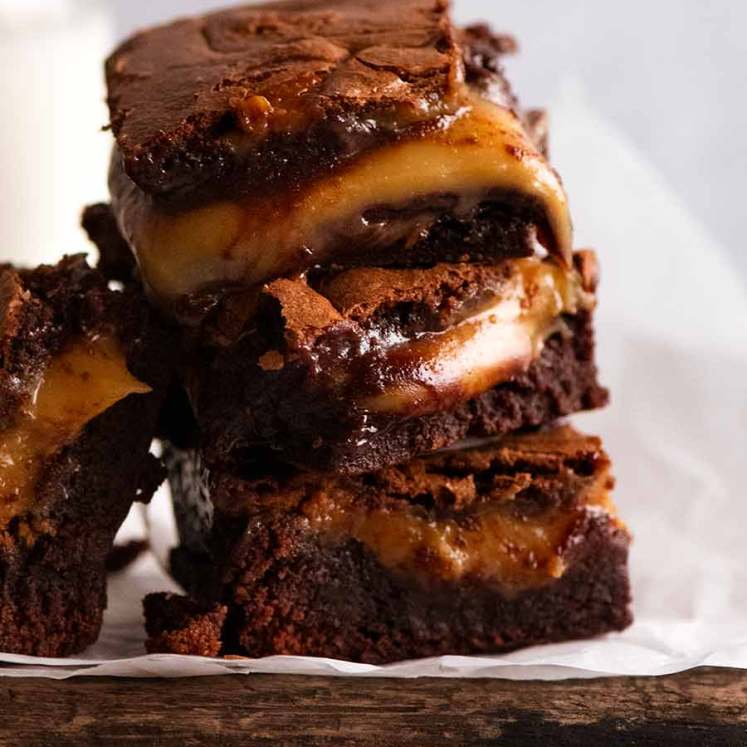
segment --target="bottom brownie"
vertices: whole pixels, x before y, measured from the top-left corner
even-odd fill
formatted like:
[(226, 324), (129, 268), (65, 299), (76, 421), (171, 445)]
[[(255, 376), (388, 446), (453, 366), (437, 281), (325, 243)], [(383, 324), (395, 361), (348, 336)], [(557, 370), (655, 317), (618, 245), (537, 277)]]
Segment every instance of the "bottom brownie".
[(497, 653), (535, 644), (582, 638), (625, 628), (631, 621), (627, 560), (629, 536), (610, 499), (610, 465), (599, 440), (562, 428), (442, 453), (358, 477), (262, 474), (237, 476), (203, 473), (195, 453), (182, 452), (171, 455), (171, 478), (183, 542), (171, 558), (174, 574), (192, 595), (189, 600), (169, 595), (151, 595), (145, 605), (150, 650), (193, 654), (310, 655), (376, 663), (447, 654)]

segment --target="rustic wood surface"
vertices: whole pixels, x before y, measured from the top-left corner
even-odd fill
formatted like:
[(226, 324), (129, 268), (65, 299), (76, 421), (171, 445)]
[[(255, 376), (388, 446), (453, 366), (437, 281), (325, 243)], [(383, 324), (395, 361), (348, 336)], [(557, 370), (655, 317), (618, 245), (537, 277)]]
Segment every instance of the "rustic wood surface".
[(148, 680), (80, 679), (64, 682), (0, 679), (0, 745), (103, 745), (120, 744), (181, 745), (344, 744), (361, 745), (514, 744), (525, 745), (747, 745), (747, 673), (733, 670), (702, 669), (666, 678), (636, 678), (548, 683), (487, 680), (361, 680), (275, 676), (240, 676), (183, 680)]

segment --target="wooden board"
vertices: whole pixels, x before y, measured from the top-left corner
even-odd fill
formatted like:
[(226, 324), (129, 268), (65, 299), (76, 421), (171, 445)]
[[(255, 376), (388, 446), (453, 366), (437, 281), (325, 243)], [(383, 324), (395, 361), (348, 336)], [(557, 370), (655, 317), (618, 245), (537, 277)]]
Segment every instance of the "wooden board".
[(0, 679), (0, 745), (67, 745), (120, 744), (187, 745), (338, 744), (367, 745), (507, 744), (568, 745), (747, 745), (747, 675), (746, 671), (703, 669), (665, 678), (635, 678), (547, 683), (492, 680), (361, 680), (275, 676), (238, 676), (182, 680), (144, 680), (80, 679), (64, 682)]

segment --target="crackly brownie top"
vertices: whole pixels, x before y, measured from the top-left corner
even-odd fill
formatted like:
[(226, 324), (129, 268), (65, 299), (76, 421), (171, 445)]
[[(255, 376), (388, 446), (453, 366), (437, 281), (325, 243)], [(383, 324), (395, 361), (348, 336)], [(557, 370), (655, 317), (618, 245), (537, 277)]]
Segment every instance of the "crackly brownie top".
[[(472, 31), (456, 31), (450, 23), (447, 0), (297, 0), (240, 7), (147, 30), (126, 41), (107, 62), (111, 123), (127, 174), (146, 192), (161, 194), (176, 190), (190, 190), (202, 179), (226, 178), (239, 151), (258, 156), (252, 168), (263, 170), (273, 153), (279, 156), (267, 172), (285, 168), (275, 136), (299, 133), (293, 152), (297, 162), (300, 150), (311, 150), (317, 158), (334, 152), (357, 151), (379, 133), (395, 133), (412, 124), (436, 119), (459, 105), (454, 99), (465, 78), (486, 95), (511, 98), (497, 62), (502, 54), (513, 51), (513, 43), (478, 26)], [(322, 124), (324, 144), (311, 147), (310, 128)], [(262, 157), (257, 154), (259, 145), (274, 143)]]
[(520, 514), (530, 515), (551, 505), (566, 505), (586, 501), (584, 491), (591, 488), (606, 491), (611, 490), (610, 461), (598, 437), (582, 434), (569, 426), (559, 426), (542, 431), (466, 444), (363, 475), (348, 476), (277, 470), (265, 459), (255, 465), (246, 464), (244, 478), (218, 473), (211, 477), (216, 483), (211, 496), (226, 513), (258, 510), (271, 505), (300, 506), (319, 496), (354, 496), (358, 506), (394, 509), (397, 505), (425, 511), (436, 517), (478, 510), (487, 502), (511, 502)]
[(428, 269), (407, 269), (357, 268), (332, 275), (311, 286), (304, 280), (282, 279), (269, 284), (264, 290), (265, 297), (273, 299), (282, 318), (286, 342), (294, 346), (312, 346), (318, 343), (320, 335), (338, 328), (360, 327), (361, 332), (378, 326), (397, 327), (405, 334), (412, 335), (429, 330), (442, 331), (493, 294), (500, 293), (510, 275), (511, 264), (507, 262), (498, 265), (440, 264)]
[[(238, 293), (215, 311), (203, 329), (204, 339), (226, 346), (246, 334), (258, 335), (270, 345), (281, 345), (288, 349), (314, 348), (325, 334), (345, 331), (366, 334), (396, 334), (410, 337), (429, 332), (441, 332), (480, 312), (492, 302), (516, 292), (513, 284), (518, 276), (538, 272), (537, 281), (549, 287), (552, 277), (572, 287), (577, 297), (564, 311), (593, 307), (597, 281), (595, 252), (588, 250), (574, 254), (575, 269), (563, 274), (552, 262), (529, 259), (490, 264), (440, 263), (426, 269), (401, 269), (362, 267), (310, 277), (279, 279), (265, 286), (260, 293)], [(521, 302), (526, 310), (538, 294), (531, 289), (537, 282), (531, 281), (521, 288), (531, 295)]]
[(223, 526), (247, 524), (250, 543), (252, 527), (267, 521), (296, 539), (290, 543), (300, 550), (305, 538), (327, 548), (356, 542), (369, 550), (383, 566), (428, 583), (434, 580), (457, 581), (474, 578), (515, 590), (537, 587), (560, 578), (574, 562), (574, 553), (594, 525), (605, 527), (605, 531), (625, 531), (611, 499), (610, 463), (598, 438), (583, 436), (567, 426), (441, 453), (357, 477), (277, 471), (263, 474), (262, 466), (243, 480), (224, 474), (210, 474), (211, 494), (218, 519)]

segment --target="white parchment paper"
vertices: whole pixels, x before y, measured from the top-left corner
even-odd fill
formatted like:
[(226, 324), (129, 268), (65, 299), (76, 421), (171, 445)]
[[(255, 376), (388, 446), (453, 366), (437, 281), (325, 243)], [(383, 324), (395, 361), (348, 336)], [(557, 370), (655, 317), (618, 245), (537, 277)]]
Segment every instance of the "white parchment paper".
[[(747, 294), (732, 266), (630, 142), (591, 110), (576, 85), (569, 82), (553, 109), (553, 157), (567, 185), (576, 219), (578, 245), (598, 247), (604, 272), (598, 326), (602, 379), (613, 389), (614, 405), (607, 411), (574, 419), (580, 428), (603, 435), (616, 464), (618, 503), (635, 536), (631, 560), (637, 622), (628, 632), (584, 642), (545, 646), (496, 657), (446, 657), (379, 667), (301, 657), (277, 657), (261, 660), (212, 660), (172, 656), (144, 656), (140, 601), (147, 592), (175, 589), (151, 553), (110, 581), (110, 606), (100, 641), (79, 660), (46, 660), (0, 654), (0, 676), (39, 676), (59, 678), (81, 675), (177, 677), (251, 672), (394, 677), (496, 677), (523, 679), (669, 674), (700, 665), (747, 667), (747, 488)], [(148, 513), (158, 528), (168, 523), (168, 507), (162, 496)], [(157, 529), (158, 545), (168, 545), (168, 530)], [(138, 531), (134, 515), (127, 531)]]

